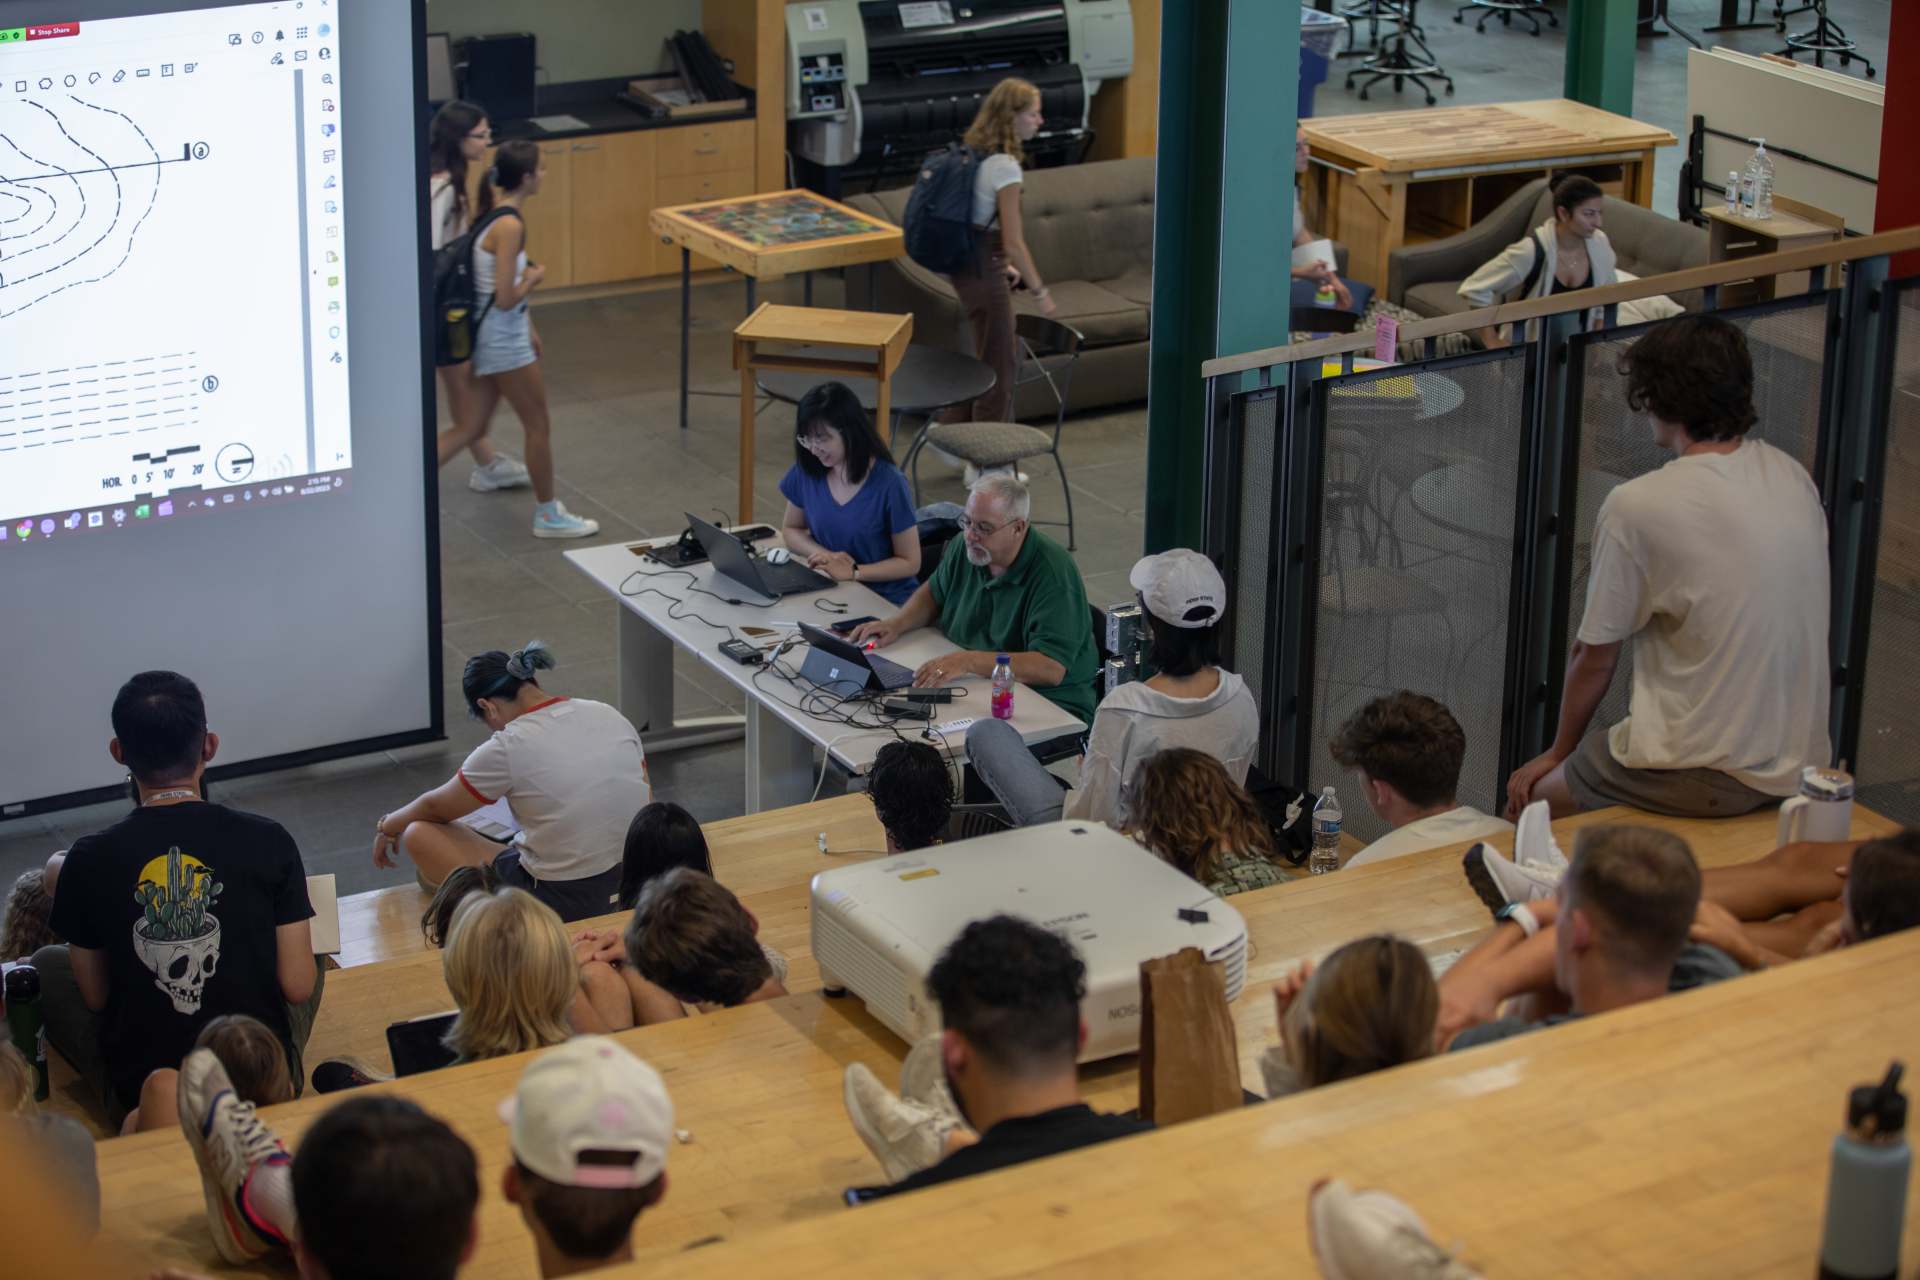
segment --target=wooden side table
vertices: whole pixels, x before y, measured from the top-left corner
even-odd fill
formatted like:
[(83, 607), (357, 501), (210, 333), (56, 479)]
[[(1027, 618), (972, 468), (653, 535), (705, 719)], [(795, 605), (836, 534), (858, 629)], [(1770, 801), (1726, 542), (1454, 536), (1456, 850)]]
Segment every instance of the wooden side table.
[(1528, 182), (1569, 168), (1595, 173), (1604, 193), (1647, 207), (1651, 206), (1655, 150), (1679, 142), (1669, 131), (1565, 99), (1319, 117), (1301, 121), (1313, 160), (1302, 195), (1309, 227), (1349, 247), (1348, 277), (1384, 292), (1388, 283), (1388, 256), (1393, 248), (1445, 238), (1471, 227)]
[[(1746, 259), (1829, 243), (1843, 234), (1835, 226), (1781, 207), (1781, 199), (1776, 196), (1772, 218), (1755, 219), (1710, 208), (1703, 210), (1709, 220), (1709, 263)], [(1726, 307), (1808, 292), (1808, 272), (1797, 272), (1788, 277), (1766, 276), (1720, 285), (1719, 306)], [(1838, 266), (1828, 268), (1828, 284), (1838, 284)]]
[(905, 252), (902, 229), (806, 190), (793, 190), (655, 209), (649, 216), (649, 228), (665, 242), (680, 247), (682, 271), (681, 310), (680, 427), (687, 427), (691, 256), (695, 251), (745, 275), (747, 284), (747, 311), (754, 311), (754, 285), (757, 277), (805, 273), (807, 304), (812, 305), (812, 271), (901, 257)]
[[(912, 334), (913, 316), (778, 305), (762, 302), (734, 332), (733, 365), (741, 373), (741, 408), (739, 454), (740, 477), (739, 524), (752, 523), (756, 370), (774, 370), (832, 377), (872, 378), (877, 384), (875, 423), (884, 443), (890, 444), (890, 380), (904, 356)], [(787, 352), (761, 353), (760, 343), (832, 347), (873, 353), (873, 360), (831, 358)]]

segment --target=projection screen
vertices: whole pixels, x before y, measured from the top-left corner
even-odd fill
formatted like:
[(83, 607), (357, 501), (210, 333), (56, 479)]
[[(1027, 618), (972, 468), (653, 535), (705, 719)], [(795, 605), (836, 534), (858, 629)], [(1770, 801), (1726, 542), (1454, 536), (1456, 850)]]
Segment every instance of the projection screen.
[(433, 385), (422, 338), (427, 278), (419, 92), (424, 16), (421, 0), (300, 0), (227, 6), (171, 0), (13, 0), (0, 6), (0, 550), (0, 659), (7, 672), (0, 740), (0, 808), (7, 817), (105, 798), (124, 777), (107, 752), (112, 693), (133, 672), (168, 667), (199, 682), (221, 743), (214, 778), (441, 737), (437, 519), (430, 434)]

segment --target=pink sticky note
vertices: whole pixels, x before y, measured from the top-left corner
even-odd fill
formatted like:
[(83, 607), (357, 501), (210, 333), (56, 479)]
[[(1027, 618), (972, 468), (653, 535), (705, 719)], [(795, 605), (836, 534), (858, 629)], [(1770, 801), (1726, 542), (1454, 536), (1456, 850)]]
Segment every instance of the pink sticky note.
[(1396, 361), (1398, 324), (1395, 319), (1385, 314), (1377, 315), (1377, 323), (1374, 350), (1374, 359), (1390, 363)]

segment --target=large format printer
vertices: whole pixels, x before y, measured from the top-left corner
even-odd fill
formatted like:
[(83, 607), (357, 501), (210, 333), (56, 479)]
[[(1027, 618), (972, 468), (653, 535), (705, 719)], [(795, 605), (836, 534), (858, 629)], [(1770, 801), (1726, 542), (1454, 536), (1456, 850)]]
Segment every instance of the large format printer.
[(802, 0), (787, 5), (787, 108), (790, 150), (798, 183), (832, 197), (910, 175), (926, 153), (962, 136), (993, 85), (1010, 76), (1029, 80), (1041, 90), (1044, 121), (1040, 132), (1025, 148), (1033, 167), (1078, 162), (1090, 144), (1087, 105), (1103, 80), (1128, 75), (1132, 65), (1132, 22), (1129, 0)]

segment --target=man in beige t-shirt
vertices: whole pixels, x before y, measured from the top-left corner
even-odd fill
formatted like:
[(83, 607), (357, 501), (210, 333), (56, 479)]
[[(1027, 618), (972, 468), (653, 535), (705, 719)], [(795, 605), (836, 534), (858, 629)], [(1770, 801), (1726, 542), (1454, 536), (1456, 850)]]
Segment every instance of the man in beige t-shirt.
[[(1533, 799), (1548, 799), (1555, 816), (1619, 803), (1674, 816), (1719, 817), (1751, 812), (1794, 793), (1804, 765), (1829, 765), (1828, 528), (1817, 490), (1804, 467), (1780, 449), (1744, 436), (1757, 419), (1751, 405), (1752, 364), (1741, 331), (1714, 315), (1691, 315), (1662, 323), (1627, 353), (1628, 403), (1648, 414), (1657, 441), (1677, 454), (1665, 467), (1620, 485), (1604, 500), (1596, 521), (1586, 609), (1567, 669), (1558, 732), (1552, 748), (1514, 772), (1508, 787), (1509, 817)], [(1586, 730), (1611, 681), (1623, 644), (1632, 641), (1631, 714), (1609, 729)]]

